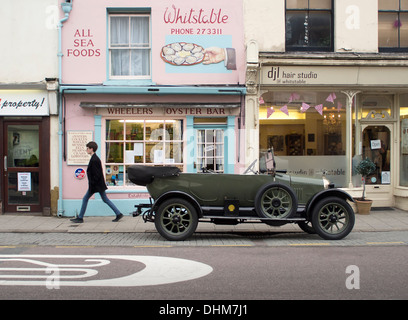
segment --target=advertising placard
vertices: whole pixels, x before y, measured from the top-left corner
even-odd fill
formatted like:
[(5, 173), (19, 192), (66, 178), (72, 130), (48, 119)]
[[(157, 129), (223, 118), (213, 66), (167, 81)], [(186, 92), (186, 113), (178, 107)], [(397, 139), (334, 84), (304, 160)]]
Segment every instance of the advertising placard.
[(83, 131), (67, 131), (67, 165), (88, 165), (90, 157), (86, 151), (86, 144), (93, 140), (93, 131), (85, 130)]

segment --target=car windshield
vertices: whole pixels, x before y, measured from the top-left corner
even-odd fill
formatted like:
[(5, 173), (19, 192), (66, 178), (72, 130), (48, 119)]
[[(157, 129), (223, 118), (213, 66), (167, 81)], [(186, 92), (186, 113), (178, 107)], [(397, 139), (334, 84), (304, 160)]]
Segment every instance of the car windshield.
[(261, 152), (260, 154), (259, 163), (259, 168), (260, 172), (265, 173), (273, 173), (275, 169), (275, 162), (274, 158), (273, 149), (269, 149), (265, 152)]

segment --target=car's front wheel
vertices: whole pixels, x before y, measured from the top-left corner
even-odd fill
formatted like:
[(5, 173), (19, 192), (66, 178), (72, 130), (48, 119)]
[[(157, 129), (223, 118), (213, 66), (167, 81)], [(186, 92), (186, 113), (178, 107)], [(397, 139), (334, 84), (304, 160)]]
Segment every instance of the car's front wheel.
[(345, 237), (350, 233), (354, 226), (355, 220), (354, 212), (350, 205), (343, 199), (335, 197), (329, 197), (321, 200), (314, 206), (312, 213), (312, 225), (317, 234), (327, 240), (339, 240)]
[(165, 238), (172, 241), (181, 241), (186, 239), (194, 233), (197, 227), (198, 221), (198, 215), (196, 210), (192, 204), (184, 199), (176, 198), (172, 198), (163, 202), (159, 207), (155, 215), (155, 226), (158, 232)]

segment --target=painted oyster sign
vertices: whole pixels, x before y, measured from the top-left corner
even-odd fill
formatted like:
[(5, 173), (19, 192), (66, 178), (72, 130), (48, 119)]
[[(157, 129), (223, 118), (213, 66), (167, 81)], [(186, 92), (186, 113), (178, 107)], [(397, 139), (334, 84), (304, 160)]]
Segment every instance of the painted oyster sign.
[(160, 10), (155, 11), (160, 18), (156, 21), (160, 22), (160, 27), (156, 29), (161, 35), (154, 37), (160, 43), (152, 45), (153, 59), (158, 59), (158, 64), (154, 70), (160, 70), (162, 78), (154, 76), (157, 84), (162, 80), (166, 83), (189, 84), (241, 84), (245, 82), (245, 56), (242, 20), (243, 22), (242, 3), (236, 1), (218, 0), (207, 0), (203, 2), (173, 0), (164, 4)]
[(167, 45), (162, 48), (161, 54), (161, 58), (166, 62), (173, 65), (180, 66), (189, 66), (198, 64), (202, 62), (204, 58), (204, 49), (202, 46), (192, 43), (180, 42), (176, 42)]

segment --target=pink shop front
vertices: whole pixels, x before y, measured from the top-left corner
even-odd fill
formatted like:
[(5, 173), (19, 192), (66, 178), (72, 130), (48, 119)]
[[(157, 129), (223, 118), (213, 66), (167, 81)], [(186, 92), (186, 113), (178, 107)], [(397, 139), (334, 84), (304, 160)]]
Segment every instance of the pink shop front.
[[(170, 4), (139, 0), (99, 1), (90, 0), (71, 4), (71, 10), (62, 30), (62, 76), (60, 90), (61, 156), (59, 214), (66, 216), (74, 216), (79, 212), (82, 199), (88, 187), (86, 172), (89, 157), (86, 152), (86, 143), (92, 140), (98, 143), (97, 154), (101, 160), (108, 189), (107, 195), (124, 214), (134, 211), (133, 206), (150, 198), (146, 188), (132, 184), (127, 177), (128, 167), (135, 165), (162, 166), (177, 166), (184, 172), (199, 172), (205, 168), (215, 172), (240, 173), (245, 163), (243, 146), (245, 79), (245, 54), (243, 46), (242, 7), (225, 0), (219, 1), (212, 0), (200, 4), (177, 0)], [(104, 216), (113, 214), (96, 193), (89, 202), (86, 216)], [(206, 64), (201, 54), (211, 49), (223, 58)]]
[[(99, 97), (95, 95), (66, 94), (66, 118), (63, 176), (64, 211), (66, 216), (71, 216), (79, 212), (82, 197), (86, 192), (88, 184), (85, 172), (89, 161), (85, 146), (87, 142), (93, 140), (97, 142), (99, 147), (97, 153), (103, 164), (106, 182), (108, 187), (107, 194), (123, 213), (130, 213), (141, 198), (146, 200), (149, 196), (145, 187), (136, 186), (129, 181), (126, 170), (130, 165), (177, 166), (184, 172), (200, 172), (203, 168), (219, 172), (232, 173), (239, 172), (241, 167), (239, 141), (241, 121), (241, 96), (223, 97), (207, 96), (203, 97), (185, 96), (181, 104), (178, 97), (147, 97), (151, 100), (146, 104), (146, 96), (132, 96), (128, 95)], [(108, 207), (104, 205), (97, 193), (94, 200), (89, 203), (87, 215), (98, 215), (111, 214)]]

